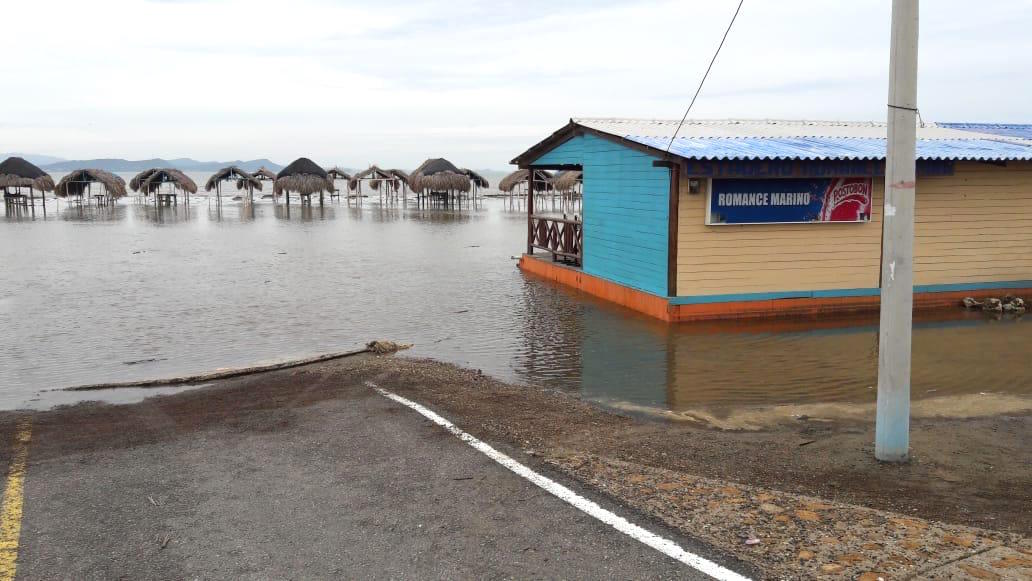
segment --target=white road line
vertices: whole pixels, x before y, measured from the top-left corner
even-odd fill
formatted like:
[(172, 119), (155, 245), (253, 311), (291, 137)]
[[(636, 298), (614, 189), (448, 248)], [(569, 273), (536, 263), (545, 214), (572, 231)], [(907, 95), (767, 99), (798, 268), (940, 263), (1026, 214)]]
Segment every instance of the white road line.
[(575, 493), (566, 487), (528, 468), (473, 436), (465, 432), (448, 420), (426, 407), (382, 388), (371, 382), (365, 383), (383, 396), (412, 409), (434, 422), (482, 453), (516, 474), (526, 479), (560, 499), (621, 532), (668, 556), (720, 581), (748, 581), (748, 578), (707, 559), (686, 551), (674, 542), (659, 536), (603, 508), (596, 503)]

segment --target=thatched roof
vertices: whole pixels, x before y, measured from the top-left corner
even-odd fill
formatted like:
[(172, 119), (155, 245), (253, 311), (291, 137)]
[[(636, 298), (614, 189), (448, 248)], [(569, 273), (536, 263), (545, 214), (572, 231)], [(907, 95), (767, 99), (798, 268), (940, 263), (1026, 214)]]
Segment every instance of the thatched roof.
[(406, 183), (410, 180), (410, 175), (406, 172), (402, 170), (398, 169), (388, 169), (386, 171), (394, 175), (399, 179)]
[(582, 178), (582, 171), (574, 170), (568, 170), (566, 171), (562, 171), (556, 174), (552, 181), (553, 187), (558, 191), (572, 191), (581, 180)]
[(351, 175), (346, 172), (342, 169), (336, 166), (327, 170), (327, 175), (329, 179), (334, 180), (338, 179), (345, 180), (351, 180)]
[(489, 181), (476, 172), (470, 169), (463, 168), (462, 172), (470, 178), (472, 183), (479, 188), (489, 188), (490, 186)]
[(30, 187), (42, 191), (53, 191), (55, 184), (51, 176), (35, 165), (20, 157), (11, 157), (0, 163), (0, 187)]
[[(515, 187), (528, 181), (529, 170), (525, 169), (520, 169), (502, 178), (498, 185), (500, 191), (507, 192), (512, 192)], [(546, 191), (552, 189), (552, 181), (553, 177), (551, 173), (545, 170), (535, 170), (535, 182), (534, 187), (535, 191)]]
[(397, 189), (400, 185), (400, 178), (391, 170), (384, 170), (374, 165), (365, 170), (357, 173), (349, 179), (349, 189), (353, 191), (357, 189), (360, 180), (368, 180), (370, 187), (374, 190), (379, 190), (382, 181), (388, 181)]
[(139, 173), (130, 182), (130, 187), (134, 190), (139, 192), (150, 193), (156, 192), (163, 183), (170, 183), (183, 190), (189, 193), (197, 193), (197, 186), (195, 182), (185, 174), (179, 170), (168, 168), (153, 168)]
[(411, 173), (409, 185), (414, 192), (421, 193), (425, 191), (451, 191), (468, 192), (471, 187), (470, 177), (446, 159), (440, 158), (432, 158), (427, 160)]
[(127, 195), (125, 181), (119, 176), (101, 169), (78, 169), (69, 173), (62, 178), (55, 188), (55, 195), (60, 197), (81, 196), (87, 190), (89, 183), (99, 183), (103, 185), (108, 195), (118, 198)]
[(306, 195), (323, 191), (332, 193), (334, 189), (333, 181), (329, 179), (326, 171), (309, 159), (302, 157), (294, 161), (278, 173), (274, 185), (274, 193), (277, 195), (285, 191), (291, 191)]
[(276, 174), (263, 166), (256, 171), (251, 174), (258, 180), (267, 180), (274, 181), (276, 178)]
[(262, 183), (251, 174), (235, 166), (230, 166), (221, 169), (216, 172), (210, 177), (205, 186), (205, 190), (210, 192), (216, 188), (218, 182), (223, 181), (231, 181), (236, 180), (238, 190), (243, 189), (249, 185), (255, 189), (262, 190)]
[(157, 170), (157, 168), (152, 168), (150, 169), (144, 170), (139, 173), (130, 180), (129, 185), (130, 188), (135, 191), (141, 191), (141, 186), (144, 180)]

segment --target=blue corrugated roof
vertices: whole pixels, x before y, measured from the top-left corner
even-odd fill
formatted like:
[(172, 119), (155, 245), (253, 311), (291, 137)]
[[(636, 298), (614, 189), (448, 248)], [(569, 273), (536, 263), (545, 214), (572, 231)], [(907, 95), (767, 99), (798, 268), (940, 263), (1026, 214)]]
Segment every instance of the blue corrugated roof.
[[(877, 160), (886, 158), (886, 140), (874, 138), (830, 137), (790, 137), (680, 138), (674, 140), (669, 152), (685, 158), (714, 160), (727, 159), (745, 160), (758, 159), (847, 160)], [(924, 160), (982, 160), (987, 161), (1032, 160), (1032, 142), (1022, 143), (1011, 140), (975, 139), (919, 139), (917, 143), (917, 158)], [(627, 135), (623, 138), (658, 149), (666, 150), (670, 138)]]
[(953, 129), (1011, 137), (1015, 137), (1025, 139), (1032, 139), (1032, 124), (1004, 124), (982, 123), (937, 123), (937, 125)]

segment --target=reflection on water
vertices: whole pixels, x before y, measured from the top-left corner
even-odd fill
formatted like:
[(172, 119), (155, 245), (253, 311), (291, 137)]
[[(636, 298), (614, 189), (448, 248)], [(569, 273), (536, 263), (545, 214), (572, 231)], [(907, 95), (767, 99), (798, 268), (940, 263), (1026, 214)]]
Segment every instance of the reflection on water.
[[(226, 198), (221, 206), (195, 195), (190, 203), (165, 208), (126, 199), (111, 207), (49, 202), (47, 219), (22, 212), (0, 221), (0, 248), (4, 249), (4, 275), (0, 280), (0, 326), (5, 332), (0, 357), (0, 407), (39, 406), (39, 391), (72, 385), (182, 375), (348, 349), (376, 337), (415, 343), (412, 353), (478, 368), (502, 379), (579, 392), (589, 399), (613, 405), (680, 410), (789, 403), (873, 402), (877, 356), (877, 319), (848, 322), (687, 324), (670, 326), (520, 273), (514, 263), (525, 244), (526, 214), (519, 198), (489, 199), (459, 207), (421, 207), (413, 203), (382, 204), (376, 199), (285, 207), (263, 199), (252, 205)], [(1031, 321), (986, 319), (980, 314), (956, 312), (946, 320), (918, 321), (914, 336), (914, 397), (982, 392), (1032, 395)]]
[[(588, 398), (632, 408), (642, 406), (678, 411), (735, 407), (839, 402), (873, 403), (876, 397), (878, 336), (877, 317), (843, 320), (779, 322), (734, 322), (686, 324), (671, 326), (643, 321), (627, 322), (622, 315), (597, 308), (584, 314), (583, 360), (581, 390)], [(916, 315), (913, 339), (912, 397), (918, 399), (986, 392), (1002, 394), (1032, 395), (1032, 366), (1028, 366), (1032, 325), (1019, 318), (990, 319), (981, 314), (958, 311)]]

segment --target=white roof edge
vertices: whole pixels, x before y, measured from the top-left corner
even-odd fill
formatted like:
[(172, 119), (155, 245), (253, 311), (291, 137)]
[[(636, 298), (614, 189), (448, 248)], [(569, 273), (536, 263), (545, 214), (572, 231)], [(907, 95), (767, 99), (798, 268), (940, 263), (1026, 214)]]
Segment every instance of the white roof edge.
[[(785, 119), (746, 119), (738, 118), (716, 119), (686, 119), (682, 125), (678, 119), (646, 119), (607, 117), (573, 117), (573, 123), (618, 136), (671, 137), (678, 125), (677, 138), (754, 138), (809, 137), (870, 138), (886, 139), (887, 123), (882, 121), (849, 121)], [(983, 139), (1026, 145), (1032, 144), (1032, 140), (944, 127), (932, 122), (926, 122), (918, 125), (918, 139), (958, 139), (962, 140)]]

